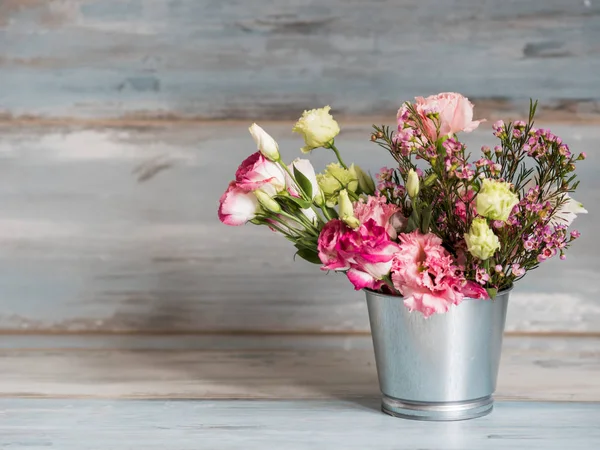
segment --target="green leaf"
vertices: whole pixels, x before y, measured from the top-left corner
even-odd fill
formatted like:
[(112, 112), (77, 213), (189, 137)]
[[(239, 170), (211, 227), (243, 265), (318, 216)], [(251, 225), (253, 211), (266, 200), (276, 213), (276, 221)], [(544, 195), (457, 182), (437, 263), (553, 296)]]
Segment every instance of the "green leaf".
[(418, 228), (418, 224), (412, 215), (411, 215), (408, 220), (406, 228), (405, 233), (409, 233), (417, 229)]
[(297, 198), (292, 196), (286, 195), (277, 195), (276, 198), (280, 198), (288, 200), (292, 202), (298, 206), (302, 209), (307, 209), (311, 207), (312, 203), (309, 201), (305, 200), (301, 198)]
[(300, 248), (302, 249), (299, 249), (295, 256), (297, 256), (296, 255), (309, 262), (315, 264), (321, 265), (322, 263), (319, 258), (317, 253), (304, 248)]
[(490, 299), (494, 299), (496, 297), (497, 293), (497, 289), (495, 288), (486, 288), (486, 290)]
[(307, 198), (312, 199), (312, 185), (309, 179), (293, 165), (293, 170), (295, 179), (299, 186), (304, 192), (306, 194)]
[(326, 207), (327, 212), (330, 216), (331, 217), (335, 219), (338, 218), (338, 214), (336, 210), (332, 208)]
[(431, 221), (433, 204), (424, 209), (422, 216), (421, 227), (421, 231), (424, 235), (425, 234), (429, 231)]

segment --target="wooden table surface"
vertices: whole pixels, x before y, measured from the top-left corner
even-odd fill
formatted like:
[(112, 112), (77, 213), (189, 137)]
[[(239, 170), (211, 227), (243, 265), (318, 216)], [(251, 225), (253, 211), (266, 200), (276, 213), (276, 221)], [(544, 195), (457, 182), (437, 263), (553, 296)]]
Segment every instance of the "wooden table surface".
[(266, 448), (299, 449), (307, 448), (456, 449), (507, 448), (554, 449), (597, 449), (600, 445), (600, 338), (506, 336), (494, 411), (490, 416), (465, 422), (427, 423), (393, 418), (381, 413), (375, 364), (369, 336), (211, 335), (120, 335), (108, 336), (54, 336), (42, 335), (4, 336), (0, 342), (0, 447), (23, 449), (55, 448), (60, 449), (261, 449)]

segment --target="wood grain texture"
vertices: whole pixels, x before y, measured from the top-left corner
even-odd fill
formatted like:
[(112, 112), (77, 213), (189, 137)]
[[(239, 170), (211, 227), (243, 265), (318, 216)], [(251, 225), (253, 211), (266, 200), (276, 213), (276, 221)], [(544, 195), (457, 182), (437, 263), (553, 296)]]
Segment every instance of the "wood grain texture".
[[(203, 122), (195, 125), (142, 128), (101, 128), (0, 126), (0, 246), (0, 331), (145, 331), (302, 331), (369, 332), (364, 294), (354, 291), (343, 275), (321, 273), (317, 267), (301, 261), (293, 262), (292, 246), (263, 227), (226, 227), (219, 223), (216, 213), (218, 199), (241, 160), (256, 148), (242, 123)], [(507, 330), (525, 331), (599, 332), (600, 328), (597, 275), (600, 265), (595, 215), (599, 204), (600, 180), (597, 175), (600, 164), (596, 149), (600, 133), (596, 127), (559, 125), (551, 127), (577, 152), (588, 151), (589, 159), (580, 166), (581, 186), (577, 196), (591, 212), (575, 222), (583, 235), (573, 247), (567, 261), (552, 260), (529, 275), (511, 294)], [(382, 166), (391, 163), (391, 158), (368, 141), (369, 126), (342, 122), (343, 132), (337, 140), (346, 160), (354, 161), (374, 173)], [(278, 141), (288, 161), (299, 155), (300, 139), (291, 135), (291, 122), (262, 123)], [(486, 126), (464, 138), (473, 149), (494, 142)], [(318, 169), (331, 160), (331, 154), (319, 149), (310, 157)]]
[(0, 444), (9, 448), (36, 449), (49, 447), (71, 450), (101, 449), (122, 450), (135, 448), (192, 450), (201, 449), (257, 449), (276, 448), (286, 450), (314, 448), (325, 449), (451, 449), (470, 450), (491, 449), (596, 450), (600, 445), (600, 407), (596, 404), (497, 403), (491, 415), (471, 421), (448, 423), (433, 423), (395, 419), (378, 411), (379, 403), (374, 399), (359, 401), (281, 401), (277, 402), (209, 401), (86, 401), (5, 399), (0, 405)]
[[(240, 338), (207, 337), (196, 342), (186, 338), (157, 339), (140, 344), (140, 337), (133, 336), (130, 344), (127, 336), (94, 338), (87, 336), (85, 344), (76, 337), (40, 337), (25, 344), (22, 337), (5, 337), (3, 347), (0, 351), (0, 397), (163, 399), (342, 399), (380, 396), (370, 337), (340, 338), (283, 338), (277, 337), (249, 339), (245, 344)], [(599, 402), (600, 398), (600, 339), (507, 338), (505, 342), (496, 397), (505, 400)]]
[(476, 99), (493, 99), (508, 103), (524, 101), (531, 97), (552, 100), (555, 108), (569, 107), (583, 114), (598, 113), (600, 60), (600, 4), (596, 1), (548, 0), (506, 0), (500, 8), (495, 0), (419, 0), (370, 2), (339, 0), (246, 0), (242, 1), (196, 0), (68, 0), (3, 0), (0, 4), (0, 108), (8, 115), (87, 117), (147, 116), (179, 118), (294, 117), (298, 110), (331, 102), (339, 113), (354, 114), (388, 113), (396, 109), (401, 101), (417, 95), (456, 90)]

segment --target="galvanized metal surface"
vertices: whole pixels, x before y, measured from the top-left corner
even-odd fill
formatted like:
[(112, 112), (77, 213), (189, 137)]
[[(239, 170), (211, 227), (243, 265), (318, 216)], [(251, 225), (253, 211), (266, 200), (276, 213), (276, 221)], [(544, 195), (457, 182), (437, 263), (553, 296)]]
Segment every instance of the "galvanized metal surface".
[(402, 298), (365, 290), (367, 302), (380, 387), (383, 395), (383, 410), (393, 415), (428, 420), (459, 420), (477, 417), (491, 412), (492, 404), (491, 396), (496, 388), (509, 295), (509, 290), (499, 293), (494, 300), (482, 300), (466, 299), (458, 306), (453, 306), (446, 314), (435, 314), (426, 319), (420, 312), (411, 312), (403, 303)]

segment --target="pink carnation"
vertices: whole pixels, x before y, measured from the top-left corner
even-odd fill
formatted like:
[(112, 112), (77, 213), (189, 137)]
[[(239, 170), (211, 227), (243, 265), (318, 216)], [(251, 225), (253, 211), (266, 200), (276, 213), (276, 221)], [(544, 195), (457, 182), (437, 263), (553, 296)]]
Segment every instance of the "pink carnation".
[(391, 239), (394, 240), (397, 238), (397, 232), (402, 229), (405, 224), (406, 220), (400, 212), (399, 207), (393, 204), (388, 204), (387, 199), (383, 196), (368, 196), (366, 204), (362, 198), (358, 201), (354, 203), (354, 211), (355, 217), (362, 223), (366, 223), (369, 219), (373, 219), (378, 226), (384, 227)]
[(435, 313), (443, 313), (448, 311), (451, 304), (458, 305), (463, 299), (465, 294), (481, 298), (482, 292), (472, 283), (467, 283), (456, 266), (453, 258), (442, 246), (442, 240), (438, 237), (431, 233), (424, 235), (417, 231), (400, 235), (400, 250), (395, 256), (392, 266), (392, 281), (397, 290), (405, 297), (404, 304), (411, 310), (420, 311), (426, 318)]

